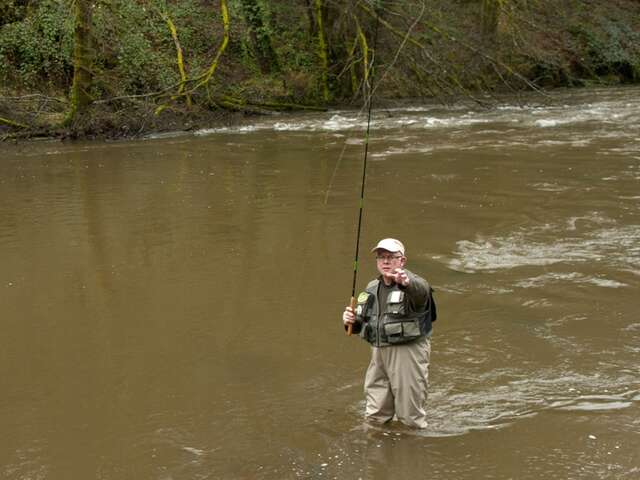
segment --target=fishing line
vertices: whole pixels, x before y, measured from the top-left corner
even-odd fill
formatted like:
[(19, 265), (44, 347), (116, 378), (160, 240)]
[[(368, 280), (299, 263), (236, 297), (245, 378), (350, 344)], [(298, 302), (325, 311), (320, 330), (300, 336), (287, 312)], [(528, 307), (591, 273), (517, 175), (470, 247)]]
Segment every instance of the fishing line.
[[(372, 81), (370, 82), (371, 86), (368, 98), (371, 99), (388, 74), (397, 62), (401, 53), (408, 41), (417, 24), (421, 21), (424, 15), (426, 8), (424, 0), (421, 5), (421, 11), (412, 24), (406, 33), (391, 62), (386, 68), (384, 72), (375, 86)], [(325, 192), (324, 205), (327, 205), (329, 196), (338, 170), (342, 162), (348, 143), (346, 140), (342, 149), (332, 173), (329, 183)], [(377, 31), (380, 14), (376, 13), (376, 38), (374, 42), (374, 54), (372, 63), (369, 69), (373, 74), (373, 64), (375, 60), (377, 36)], [(363, 109), (359, 110), (357, 116), (361, 114), (365, 107), (363, 105)]]
[[(366, 172), (368, 153), (372, 109), (373, 89), (372, 90), (373, 82), (374, 68), (377, 52), (377, 45), (379, 25), (379, 15), (376, 15), (376, 21), (374, 33), (374, 54), (372, 58), (371, 69), (371, 74), (369, 80), (367, 102), (368, 100), (368, 112), (367, 125), (364, 143), (364, 154), (362, 174), (361, 189), (356, 240), (354, 262), (353, 280), (350, 305), (352, 309), (355, 307), (355, 296), (357, 279), (359, 252), (363, 213), (364, 200), (366, 180)], [(348, 336), (352, 334), (352, 324), (349, 324), (347, 332)]]

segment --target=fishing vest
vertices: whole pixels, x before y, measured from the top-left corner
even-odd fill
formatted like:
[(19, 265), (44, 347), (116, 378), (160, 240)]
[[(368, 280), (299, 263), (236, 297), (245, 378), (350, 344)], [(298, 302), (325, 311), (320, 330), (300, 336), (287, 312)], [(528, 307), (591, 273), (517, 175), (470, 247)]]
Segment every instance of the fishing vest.
[(356, 319), (360, 326), (359, 331), (361, 337), (372, 345), (377, 347), (407, 343), (430, 333), (432, 328), (432, 322), (435, 318), (435, 304), (432, 299), (431, 287), (427, 287), (429, 292), (427, 303), (417, 311), (413, 311), (405, 292), (397, 284), (393, 286), (387, 297), (386, 311), (381, 319), (378, 295), (379, 279), (375, 279), (368, 284), (365, 290), (358, 296), (356, 310)]

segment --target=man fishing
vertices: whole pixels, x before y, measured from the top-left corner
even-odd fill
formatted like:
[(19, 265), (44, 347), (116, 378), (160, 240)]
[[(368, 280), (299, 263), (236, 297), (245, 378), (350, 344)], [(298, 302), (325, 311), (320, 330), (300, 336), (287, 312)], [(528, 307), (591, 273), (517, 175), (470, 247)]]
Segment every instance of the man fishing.
[(366, 373), (364, 384), (366, 399), (365, 419), (377, 423), (389, 422), (395, 416), (403, 423), (414, 428), (425, 428), (427, 424), (425, 408), (427, 393), (431, 343), (432, 322), (436, 315), (431, 289), (428, 283), (421, 277), (404, 268), (407, 259), (404, 246), (399, 240), (387, 238), (380, 241), (372, 250), (375, 254), (379, 277), (371, 281), (357, 299), (357, 306), (346, 306), (343, 316), (343, 323), (348, 332), (357, 333), (372, 346), (371, 360)]

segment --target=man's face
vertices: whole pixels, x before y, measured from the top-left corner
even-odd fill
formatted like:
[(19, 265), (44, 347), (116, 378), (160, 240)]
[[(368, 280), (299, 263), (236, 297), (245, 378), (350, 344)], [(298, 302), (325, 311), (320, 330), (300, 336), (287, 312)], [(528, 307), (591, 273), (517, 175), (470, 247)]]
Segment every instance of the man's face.
[(407, 258), (398, 252), (390, 252), (381, 248), (376, 251), (376, 260), (378, 272), (381, 274), (393, 272), (396, 269), (405, 267), (404, 266)]

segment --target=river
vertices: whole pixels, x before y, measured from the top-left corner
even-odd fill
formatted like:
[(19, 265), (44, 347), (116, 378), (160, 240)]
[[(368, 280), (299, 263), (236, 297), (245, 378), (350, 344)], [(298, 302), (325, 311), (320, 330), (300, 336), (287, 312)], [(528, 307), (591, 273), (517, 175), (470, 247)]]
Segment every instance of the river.
[(408, 267), (426, 277), (435, 288), (440, 315), (434, 329), (427, 430), (416, 432), (395, 424), (373, 429), (363, 423), (363, 378), (370, 349), (361, 339), (344, 335), (340, 317), (351, 291), (366, 116), (352, 110), (264, 117), (237, 126), (130, 141), (0, 145), (0, 305), (2, 332), (0, 347), (0, 479), (481, 479), (638, 479), (640, 469), (640, 87), (552, 92), (501, 99), (489, 110), (462, 103), (447, 106), (424, 104), (373, 110), (357, 288), (375, 275), (370, 249), (381, 237), (400, 237), (407, 247)]

